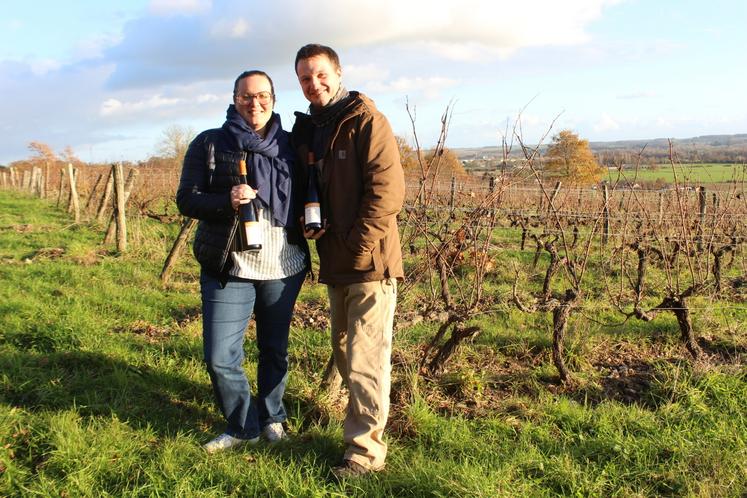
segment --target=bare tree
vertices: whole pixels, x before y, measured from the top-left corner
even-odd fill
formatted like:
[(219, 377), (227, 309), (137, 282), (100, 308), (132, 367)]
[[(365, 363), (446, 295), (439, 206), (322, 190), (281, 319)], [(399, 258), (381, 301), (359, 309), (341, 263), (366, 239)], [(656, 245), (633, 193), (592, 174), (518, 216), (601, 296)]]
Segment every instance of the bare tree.
[(180, 166), (186, 153), (188, 147), (195, 135), (194, 129), (190, 127), (176, 124), (172, 124), (165, 128), (162, 133), (160, 140), (156, 147), (158, 155), (164, 158), (172, 160), (174, 165)]

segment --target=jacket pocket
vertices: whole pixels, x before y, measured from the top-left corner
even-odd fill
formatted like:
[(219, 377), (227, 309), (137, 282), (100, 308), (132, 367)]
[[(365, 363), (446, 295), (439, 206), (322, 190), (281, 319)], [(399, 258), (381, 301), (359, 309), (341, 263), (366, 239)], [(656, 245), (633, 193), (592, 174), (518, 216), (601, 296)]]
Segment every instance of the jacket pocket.
[(348, 274), (358, 272), (368, 272), (374, 270), (374, 255), (370, 252), (359, 254), (354, 254), (347, 245), (342, 235), (335, 233), (328, 233), (318, 241), (318, 248), (323, 267), (326, 267), (324, 273), (331, 275), (335, 275)]

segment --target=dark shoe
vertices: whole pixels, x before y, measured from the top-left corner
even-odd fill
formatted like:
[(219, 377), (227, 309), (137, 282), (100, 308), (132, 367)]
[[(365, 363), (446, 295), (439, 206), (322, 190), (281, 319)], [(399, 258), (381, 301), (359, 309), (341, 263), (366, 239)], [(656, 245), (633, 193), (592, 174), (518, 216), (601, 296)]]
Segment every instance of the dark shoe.
[(373, 470), (365, 467), (351, 460), (346, 460), (339, 466), (333, 467), (331, 471), (334, 478), (340, 481), (347, 479), (360, 477), (374, 472)]

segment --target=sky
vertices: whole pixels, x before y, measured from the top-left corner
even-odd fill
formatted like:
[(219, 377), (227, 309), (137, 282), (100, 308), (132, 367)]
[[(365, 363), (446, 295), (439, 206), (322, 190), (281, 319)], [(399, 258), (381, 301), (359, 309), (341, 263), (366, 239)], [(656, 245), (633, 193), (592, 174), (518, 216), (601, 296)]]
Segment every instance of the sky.
[(297, 49), (308, 42), (332, 46), (340, 54), (345, 88), (366, 93), (390, 121), (395, 133), (426, 148), (436, 143), (444, 110), (450, 109), (447, 147), (499, 146), (503, 136), (520, 135), (525, 144), (546, 141), (561, 129), (570, 129), (590, 141), (692, 137), (701, 135), (747, 133), (747, 3), (743, 0), (512, 0), (317, 0), (276, 0), (269, 2), (226, 0), (149, 0), (64, 2), (41, 0), (30, 2), (4, 2), (0, 28), (0, 164), (30, 157), (29, 142), (41, 141), (61, 153), (68, 145), (83, 162), (139, 161), (155, 154), (168, 126), (177, 125), (198, 131), (222, 125), (236, 75), (246, 69), (263, 69), (274, 79), (277, 96), (276, 109), (286, 130), (291, 128), (295, 111), (307, 110), (292, 65)]

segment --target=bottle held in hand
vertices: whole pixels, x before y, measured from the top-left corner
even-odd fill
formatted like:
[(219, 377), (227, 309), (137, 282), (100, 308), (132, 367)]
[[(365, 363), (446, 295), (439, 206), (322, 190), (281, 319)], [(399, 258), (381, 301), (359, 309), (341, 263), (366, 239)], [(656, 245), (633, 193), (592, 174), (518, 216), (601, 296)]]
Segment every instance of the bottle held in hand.
[(319, 192), (317, 182), (317, 169), (315, 164), (313, 151), (308, 153), (308, 181), (305, 206), (304, 212), (305, 230), (309, 232), (317, 233), (322, 227), (321, 209)]
[[(262, 246), (262, 235), (259, 224), (256, 207), (251, 200), (248, 203), (239, 205), (239, 231), (241, 250), (255, 252), (261, 250)], [(240, 182), (243, 184), (248, 184), (246, 163), (245, 159), (241, 159), (239, 163)]]

